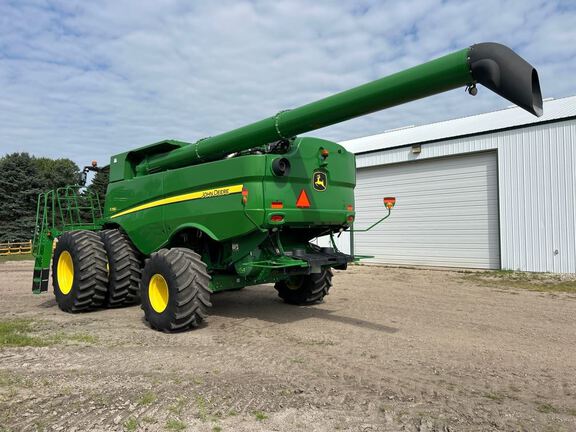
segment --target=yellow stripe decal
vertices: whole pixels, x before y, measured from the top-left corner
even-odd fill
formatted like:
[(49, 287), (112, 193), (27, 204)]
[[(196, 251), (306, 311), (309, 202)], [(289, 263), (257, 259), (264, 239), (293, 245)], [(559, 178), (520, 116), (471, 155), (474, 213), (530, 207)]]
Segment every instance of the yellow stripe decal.
[(131, 208), (120, 212), (110, 217), (114, 218), (142, 210), (164, 205), (197, 199), (212, 198), (234, 194), (242, 192), (243, 184), (211, 189), (189, 193), (170, 197), (154, 201)]

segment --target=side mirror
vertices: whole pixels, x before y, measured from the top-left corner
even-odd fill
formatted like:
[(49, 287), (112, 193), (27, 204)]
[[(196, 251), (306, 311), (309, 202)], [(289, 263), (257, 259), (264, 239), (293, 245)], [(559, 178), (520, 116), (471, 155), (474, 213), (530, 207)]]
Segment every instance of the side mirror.
[(394, 197), (385, 197), (383, 198), (384, 206), (389, 210), (390, 210), (394, 207), (396, 202), (396, 198)]

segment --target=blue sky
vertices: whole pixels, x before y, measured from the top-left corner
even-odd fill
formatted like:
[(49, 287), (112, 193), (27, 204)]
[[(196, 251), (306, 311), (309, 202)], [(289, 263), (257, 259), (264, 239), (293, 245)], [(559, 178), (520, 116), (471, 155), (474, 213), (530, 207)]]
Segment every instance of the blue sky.
[[(104, 0), (100, 1), (0, 0), (0, 154), (17, 151), (52, 157), (68, 157), (83, 165), (94, 159), (105, 165), (112, 154), (167, 138), (191, 141), (227, 130), (426, 61), (477, 42), (494, 41), (510, 46), (539, 69), (544, 97), (562, 97), (576, 94), (576, 1), (562, 1), (445, 1), (425, 0), (403, 1), (250, 1)], [(484, 89), (473, 99), (459, 89), (314, 132), (316, 136), (337, 140), (359, 137), (406, 125), (427, 123), (507, 107), (509, 103)]]

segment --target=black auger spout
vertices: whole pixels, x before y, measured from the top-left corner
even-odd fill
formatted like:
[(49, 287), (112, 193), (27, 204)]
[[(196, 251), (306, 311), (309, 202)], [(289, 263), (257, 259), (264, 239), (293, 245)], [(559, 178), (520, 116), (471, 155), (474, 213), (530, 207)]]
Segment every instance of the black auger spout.
[(469, 47), (469, 60), (471, 74), (475, 81), (483, 85), (518, 106), (539, 117), (543, 114), (543, 106), (538, 74), (535, 68), (509, 48), (497, 43), (480, 43)]

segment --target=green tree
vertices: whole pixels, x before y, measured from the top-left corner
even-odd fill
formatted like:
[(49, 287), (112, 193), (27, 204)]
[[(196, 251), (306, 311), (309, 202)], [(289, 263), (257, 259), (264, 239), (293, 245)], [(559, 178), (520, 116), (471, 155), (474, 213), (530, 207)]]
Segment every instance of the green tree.
[(52, 159), (44, 157), (32, 158), (40, 174), (43, 189), (48, 190), (55, 189), (64, 186), (78, 184), (80, 168), (70, 159)]
[(88, 187), (88, 191), (89, 190), (97, 194), (99, 198), (101, 206), (103, 206), (107, 188), (109, 181), (109, 166), (104, 166), (102, 170), (96, 173), (91, 183)]
[(0, 241), (25, 241), (32, 238), (34, 229), (37, 195), (42, 189), (41, 176), (33, 159), (28, 153), (12, 153), (0, 159)]

